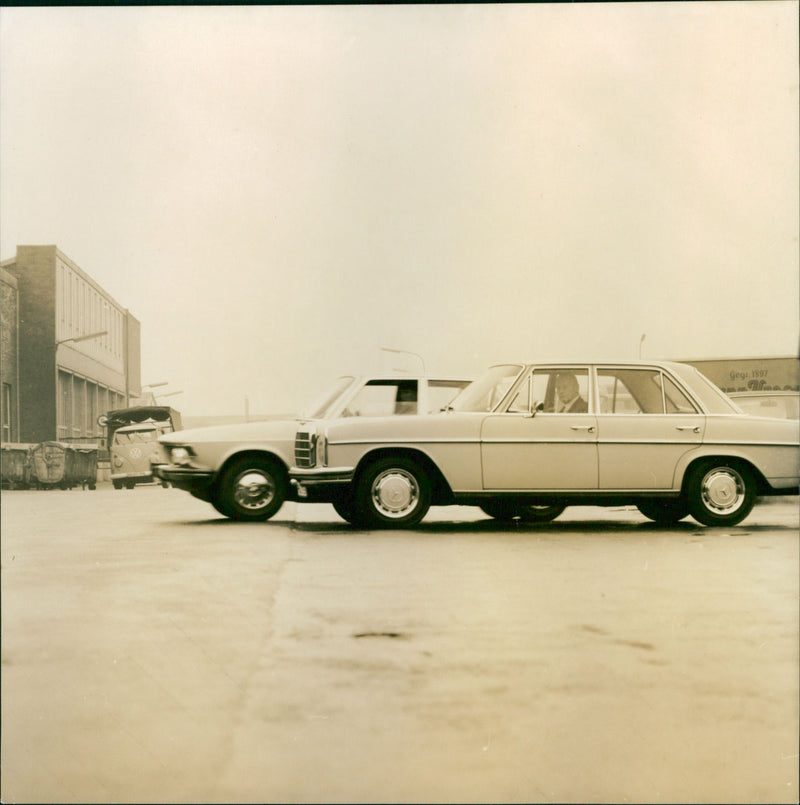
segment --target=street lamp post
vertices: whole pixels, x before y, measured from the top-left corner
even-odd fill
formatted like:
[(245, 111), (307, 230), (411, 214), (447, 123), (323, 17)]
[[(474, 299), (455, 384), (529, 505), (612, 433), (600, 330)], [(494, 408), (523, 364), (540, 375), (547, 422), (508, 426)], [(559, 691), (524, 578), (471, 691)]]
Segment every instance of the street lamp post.
[(57, 347), (61, 344), (69, 342), (78, 342), (95, 338), (108, 334), (107, 330), (101, 331), (84, 335), (62, 339), (55, 342), (55, 346)]
[[(157, 395), (163, 398), (177, 395), (183, 393), (183, 390), (179, 390), (175, 391)], [(152, 396), (157, 405), (158, 403), (156, 395)]]
[(424, 360), (420, 354), (406, 350), (397, 349), (384, 347), (380, 347), (382, 351), (398, 354), (402, 354), (411, 355), (417, 358), (421, 361), (423, 371), (423, 375), (427, 374), (426, 368)]

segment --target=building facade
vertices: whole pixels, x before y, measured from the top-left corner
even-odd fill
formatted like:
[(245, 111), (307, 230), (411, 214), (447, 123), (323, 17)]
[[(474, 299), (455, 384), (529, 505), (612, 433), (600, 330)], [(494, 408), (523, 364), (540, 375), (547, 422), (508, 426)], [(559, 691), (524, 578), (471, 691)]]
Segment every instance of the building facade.
[(18, 285), (15, 277), (4, 269), (0, 267), (0, 309), (2, 317), (2, 327), (0, 327), (0, 380), (2, 384), (2, 395), (0, 399), (0, 420), (2, 427), (0, 438), (3, 442), (18, 441), (18, 420), (17, 416), (19, 384), (18, 379)]
[(101, 438), (104, 430), (97, 423), (98, 416), (109, 410), (126, 407), (131, 398), (141, 396), (140, 322), (55, 246), (17, 246), (16, 258), (2, 262), (2, 327), (3, 387), (2, 406), (3, 440), (36, 443), (49, 440), (88, 441)]

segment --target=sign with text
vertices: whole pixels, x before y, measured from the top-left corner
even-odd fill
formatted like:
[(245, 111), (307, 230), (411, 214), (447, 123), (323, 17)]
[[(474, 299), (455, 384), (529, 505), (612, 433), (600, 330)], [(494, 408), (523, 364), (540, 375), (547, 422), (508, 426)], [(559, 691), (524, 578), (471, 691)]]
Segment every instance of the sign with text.
[(800, 360), (792, 357), (767, 357), (759, 358), (700, 360), (682, 361), (695, 367), (725, 392), (792, 391), (800, 391)]

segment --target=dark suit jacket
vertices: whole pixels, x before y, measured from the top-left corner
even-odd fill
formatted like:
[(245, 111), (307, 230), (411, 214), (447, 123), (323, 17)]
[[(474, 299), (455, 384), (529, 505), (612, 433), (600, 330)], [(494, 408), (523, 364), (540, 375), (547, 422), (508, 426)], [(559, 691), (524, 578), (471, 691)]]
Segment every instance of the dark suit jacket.
[(578, 396), (573, 401), (569, 408), (565, 409), (562, 413), (588, 413), (588, 404), (582, 397)]

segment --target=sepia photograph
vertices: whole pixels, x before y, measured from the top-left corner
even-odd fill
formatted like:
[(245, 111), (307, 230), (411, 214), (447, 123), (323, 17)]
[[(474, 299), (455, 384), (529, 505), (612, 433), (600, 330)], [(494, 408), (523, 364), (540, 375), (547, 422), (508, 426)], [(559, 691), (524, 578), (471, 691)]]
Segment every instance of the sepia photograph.
[(5, 6), (0, 10), (0, 486), (0, 802), (15, 803), (798, 803), (800, 797), (800, 0), (678, 0), (674, 2), (387, 3)]

